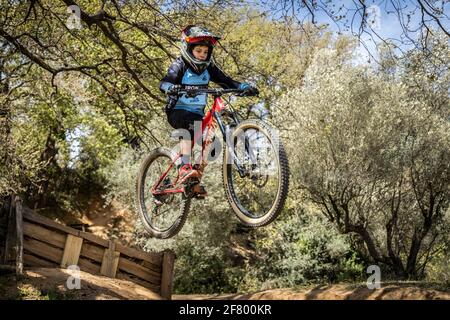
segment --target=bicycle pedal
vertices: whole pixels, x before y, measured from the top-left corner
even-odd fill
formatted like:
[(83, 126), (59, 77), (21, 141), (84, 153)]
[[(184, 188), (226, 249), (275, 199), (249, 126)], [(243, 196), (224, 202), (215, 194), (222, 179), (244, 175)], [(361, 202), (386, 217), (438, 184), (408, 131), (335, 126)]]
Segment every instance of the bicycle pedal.
[(203, 185), (197, 184), (195, 185), (194, 185), (192, 190), (196, 199), (205, 199), (207, 192)]

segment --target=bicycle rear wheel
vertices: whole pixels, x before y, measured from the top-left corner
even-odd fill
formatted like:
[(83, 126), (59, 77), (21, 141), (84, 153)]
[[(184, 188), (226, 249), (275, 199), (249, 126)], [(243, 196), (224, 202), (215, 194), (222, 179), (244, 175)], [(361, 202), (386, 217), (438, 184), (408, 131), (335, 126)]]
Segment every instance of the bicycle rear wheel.
[[(191, 198), (186, 196), (183, 192), (158, 196), (154, 196), (151, 191), (153, 186), (163, 174), (167, 171), (175, 156), (171, 150), (161, 147), (151, 151), (145, 159), (140, 167), (136, 181), (136, 199), (138, 212), (145, 229), (151, 236), (156, 238), (165, 239), (175, 236), (182, 228), (187, 218), (189, 211), (191, 202)], [(172, 185), (177, 176), (177, 167), (174, 165), (167, 174), (166, 178), (161, 182), (158, 190), (162, 190), (175, 187)]]
[(224, 143), (223, 162), (223, 183), (228, 201), (233, 211), (242, 223), (251, 227), (261, 227), (270, 223), (279, 215), (283, 208), (288, 194), (289, 176), (289, 169), (288, 160), (282, 143), (275, 131), (269, 124), (257, 119), (249, 119), (238, 124), (229, 138), (232, 143), (235, 155), (243, 166), (245, 174), (242, 178), (233, 160), (233, 155)]

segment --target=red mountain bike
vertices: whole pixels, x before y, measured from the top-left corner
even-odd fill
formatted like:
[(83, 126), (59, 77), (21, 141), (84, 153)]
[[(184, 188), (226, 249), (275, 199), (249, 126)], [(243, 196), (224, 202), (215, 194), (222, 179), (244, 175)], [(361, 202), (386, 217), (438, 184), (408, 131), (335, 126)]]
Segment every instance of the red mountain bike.
[[(195, 162), (194, 168), (202, 175), (209, 159), (208, 155), (209, 147), (215, 140), (214, 134), (217, 126), (223, 135), (223, 161), (222, 170), (223, 184), (228, 201), (233, 211), (243, 224), (252, 227), (259, 227), (269, 224), (280, 214), (287, 196), (289, 180), (289, 169), (287, 157), (283, 146), (275, 129), (268, 123), (259, 119), (251, 119), (243, 120), (239, 114), (224, 104), (221, 96), (225, 94), (243, 94), (242, 89), (188, 89), (179, 91), (179, 95), (193, 96), (204, 93), (211, 94), (214, 98), (213, 107), (205, 114), (201, 126), (201, 131), (196, 132), (192, 144), (192, 151), (196, 143), (201, 142), (201, 151)], [(136, 182), (137, 202), (138, 210), (145, 229), (154, 237), (164, 239), (172, 237), (180, 231), (186, 221), (192, 200), (198, 197), (199, 180), (183, 185), (179, 183), (178, 171), (175, 164), (181, 154), (167, 148), (160, 147), (151, 151), (141, 165)]]

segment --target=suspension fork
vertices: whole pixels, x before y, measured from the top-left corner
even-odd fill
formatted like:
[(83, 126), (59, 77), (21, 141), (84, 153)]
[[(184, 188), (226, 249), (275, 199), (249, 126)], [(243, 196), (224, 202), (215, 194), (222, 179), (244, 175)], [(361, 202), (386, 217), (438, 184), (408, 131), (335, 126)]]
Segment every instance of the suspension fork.
[[(225, 127), (221, 119), (219, 114), (215, 111), (213, 115), (216, 120), (223, 137), (224, 142), (227, 146), (226, 150), (228, 150), (229, 151), (232, 157), (234, 165), (235, 164), (241, 178), (245, 177), (245, 170), (244, 170), (241, 162), (236, 155), (234, 151), (233, 144), (233, 142), (228, 139), (228, 136), (229, 132)], [(248, 141), (249, 140), (245, 139), (245, 147), (248, 148)]]

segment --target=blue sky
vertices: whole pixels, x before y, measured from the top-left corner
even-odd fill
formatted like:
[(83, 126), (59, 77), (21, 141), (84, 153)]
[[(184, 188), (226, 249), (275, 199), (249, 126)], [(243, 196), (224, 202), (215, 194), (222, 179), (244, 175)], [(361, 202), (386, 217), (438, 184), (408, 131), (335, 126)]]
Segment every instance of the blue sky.
[[(398, 0), (365, 0), (366, 5), (369, 9), (370, 17), (375, 17), (375, 19), (370, 19), (373, 30), (369, 27), (360, 37), (362, 44), (359, 49), (359, 53), (364, 56), (361, 60), (367, 60), (371, 53), (376, 59), (376, 45), (388, 39), (392, 41), (402, 50), (406, 50), (412, 47), (411, 41), (405, 38), (405, 31), (402, 27), (396, 9), (402, 9), (405, 24), (409, 13), (409, 28), (412, 32), (407, 32), (408, 36), (415, 40), (420, 34), (420, 26), (422, 17), (417, 0), (402, 1)], [(330, 30), (346, 34), (357, 33), (361, 22), (361, 13), (356, 12), (356, 4), (360, 1), (352, 0), (331, 1), (326, 8), (338, 10), (341, 6), (345, 7), (339, 12), (346, 17), (336, 24), (323, 10), (314, 11), (316, 24), (328, 24)], [(450, 30), (450, 1), (427, 1), (436, 7), (443, 5), (444, 13), (441, 17), (441, 21), (444, 28), (448, 31)], [(303, 22), (311, 21), (311, 15), (306, 7), (300, 8), (299, 5), (302, 1), (296, 0), (296, 17)], [(269, 4), (266, 0), (266, 4), (262, 5), (258, 2), (253, 3), (258, 7), (264, 10), (271, 10), (274, 3), (279, 3), (283, 1), (274, 1)], [(438, 28), (437, 24), (427, 19), (425, 21), (432, 27)], [(282, 13), (271, 11), (275, 18), (280, 18)], [(317, 5), (326, 2), (325, 0), (317, 0)], [(289, 0), (284, 3), (292, 3)], [(292, 11), (288, 12), (292, 15)]]

